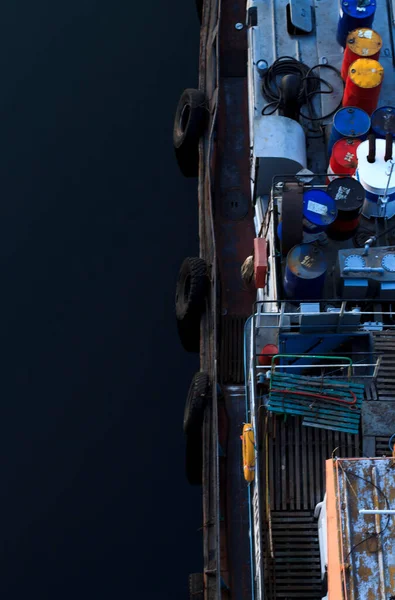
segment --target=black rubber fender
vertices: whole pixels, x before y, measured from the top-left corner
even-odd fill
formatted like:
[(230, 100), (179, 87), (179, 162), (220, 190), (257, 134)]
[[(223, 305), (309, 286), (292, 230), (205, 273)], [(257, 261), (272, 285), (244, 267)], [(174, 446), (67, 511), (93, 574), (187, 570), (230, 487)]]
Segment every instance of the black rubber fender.
[(200, 345), (200, 323), (201, 317), (204, 311), (209, 282), (208, 277), (208, 271), (206, 262), (200, 258), (188, 257), (183, 262), (180, 268), (176, 284), (175, 305), (178, 332), (180, 340), (185, 350), (189, 352), (198, 352)]
[(199, 318), (199, 321), (204, 309), (208, 286), (208, 273), (207, 264), (204, 259), (195, 257), (187, 257), (181, 265), (176, 283), (175, 306), (177, 320), (183, 320), (186, 316)]
[(190, 385), (187, 396), (184, 413), (183, 429), (185, 434), (202, 431), (201, 430), (203, 423), (204, 411), (209, 400), (210, 396), (210, 383), (208, 374), (202, 371), (198, 371), (194, 376)]
[(183, 174), (187, 177), (197, 177), (199, 168), (199, 140), (203, 133), (206, 127), (208, 118), (208, 112), (205, 94), (199, 90), (191, 88), (187, 88), (182, 94), (178, 103), (175, 116), (173, 131), (173, 143), (178, 163)]

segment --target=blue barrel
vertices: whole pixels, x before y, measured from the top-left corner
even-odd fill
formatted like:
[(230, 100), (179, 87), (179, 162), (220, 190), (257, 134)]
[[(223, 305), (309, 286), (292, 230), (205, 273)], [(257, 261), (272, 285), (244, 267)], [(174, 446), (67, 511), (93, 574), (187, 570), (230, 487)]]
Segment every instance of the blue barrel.
[(372, 132), (379, 138), (385, 138), (387, 133), (391, 133), (394, 139), (395, 137), (395, 107), (389, 106), (385, 106), (377, 109), (373, 112), (371, 119), (371, 124)]
[(277, 230), (277, 235), (280, 241), (282, 240), (282, 223), (281, 221), (278, 225)]
[(301, 244), (293, 247), (287, 255), (284, 279), (284, 291), (287, 298), (299, 300), (319, 300), (322, 296), (324, 283), (327, 270), (327, 264), (323, 253), (315, 244)]
[(355, 107), (345, 107), (338, 110), (334, 116), (332, 128), (328, 146), (328, 155), (330, 156), (332, 152), (333, 146), (338, 139), (347, 138), (365, 140), (370, 129), (371, 125), (371, 120), (369, 114), (362, 109)]
[(365, 0), (365, 2), (361, 2), (361, 0), (341, 0), (340, 11), (337, 32), (337, 42), (345, 49), (348, 33), (358, 28), (371, 28), (374, 18), (376, 7), (376, 0)]
[(337, 210), (336, 201), (328, 194), (322, 190), (313, 188), (303, 193), (303, 230), (308, 233), (315, 234), (322, 232), (334, 222), (337, 216)]

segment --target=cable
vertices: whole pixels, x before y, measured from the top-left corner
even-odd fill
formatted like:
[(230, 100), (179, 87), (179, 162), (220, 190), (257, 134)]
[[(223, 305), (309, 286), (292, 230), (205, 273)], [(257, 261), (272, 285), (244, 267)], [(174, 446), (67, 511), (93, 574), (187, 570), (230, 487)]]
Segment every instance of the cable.
[[(331, 65), (325, 64), (319, 64), (310, 68), (305, 64), (292, 57), (284, 56), (277, 59), (267, 70), (262, 79), (262, 91), (265, 98), (269, 102), (262, 111), (262, 115), (270, 116), (275, 113), (278, 109), (283, 107), (283, 94), (277, 78), (287, 75), (298, 75), (301, 79), (301, 83), (297, 97), (301, 107), (307, 104), (310, 115), (303, 114), (299, 109), (300, 116), (307, 120), (314, 121), (321, 121), (333, 115), (341, 107), (342, 99), (335, 109), (326, 115), (318, 117), (313, 117), (311, 99), (318, 94), (331, 94), (334, 90), (333, 86), (325, 80), (313, 74), (314, 69), (326, 68), (331, 70), (337, 74), (341, 82), (344, 90), (344, 83), (338, 70)], [(320, 84), (323, 84), (329, 89), (325, 90), (320, 90)], [(274, 107), (271, 112), (266, 112), (270, 105)]]
[(392, 453), (394, 449), (393, 446), (394, 443), (392, 441), (395, 437), (395, 433), (394, 433), (389, 440), (389, 448)]
[[(351, 553), (359, 546), (363, 543), (367, 541), (372, 538), (376, 538), (382, 535), (387, 529), (392, 515), (388, 515), (386, 524), (382, 530), (378, 532), (375, 532), (366, 537), (352, 547), (347, 555), (343, 561), (346, 562)], [(384, 493), (381, 488), (380, 488), (371, 481), (357, 474), (352, 472), (344, 471), (345, 475), (352, 475), (360, 479), (376, 488), (378, 492), (382, 495), (385, 500), (388, 510), (390, 510), (390, 505), (387, 497)]]

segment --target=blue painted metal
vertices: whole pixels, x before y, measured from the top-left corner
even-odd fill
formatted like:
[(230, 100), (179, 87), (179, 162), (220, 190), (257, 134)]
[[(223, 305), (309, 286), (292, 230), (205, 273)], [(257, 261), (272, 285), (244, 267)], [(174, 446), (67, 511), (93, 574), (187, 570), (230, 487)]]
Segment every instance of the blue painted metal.
[[(364, 385), (342, 379), (330, 378), (313, 378), (275, 372), (271, 379), (271, 389), (269, 395), (268, 410), (275, 413), (295, 416), (299, 415), (304, 417), (303, 425), (357, 434), (359, 430), (360, 417), (364, 394)], [(307, 392), (342, 398), (345, 401), (350, 402), (352, 398), (350, 391), (358, 398), (354, 408), (347, 405), (302, 395), (292, 394), (294, 392)], [(287, 393), (281, 393), (281, 390), (287, 390)], [(311, 385), (316, 382), (320, 385)]]
[(343, 107), (337, 111), (334, 117), (328, 145), (328, 156), (331, 156), (334, 143), (343, 138), (347, 138), (365, 140), (370, 129), (371, 125), (371, 119), (367, 112), (357, 107)]
[[(281, 351), (284, 356), (281, 357), (277, 371), (282, 372), (289, 373), (290, 369), (281, 369), (281, 365), (291, 364), (300, 366), (300, 369), (292, 369), (292, 374), (302, 374), (305, 369), (310, 365), (318, 364), (321, 360), (323, 355), (328, 355), (327, 360), (338, 361), (341, 365), (343, 361), (347, 367), (345, 360), (352, 362), (350, 358), (338, 356), (332, 353), (343, 344), (348, 341), (355, 343), (359, 352), (366, 352), (364, 361), (367, 363), (373, 363), (373, 341), (369, 332), (351, 332), (342, 333), (298, 334), (280, 333), (279, 340), (282, 349)], [(366, 373), (370, 375), (373, 373), (373, 368)]]
[(345, 48), (348, 33), (358, 28), (369, 28), (372, 26), (376, 9), (376, 0), (365, 0), (365, 3), (361, 0), (342, 0), (340, 8), (339, 18), (336, 39), (337, 37), (338, 44)]
[(385, 138), (386, 134), (390, 132), (394, 139), (395, 135), (395, 107), (389, 106), (384, 106), (375, 110), (372, 115), (371, 120), (371, 124), (372, 132), (375, 133), (376, 137)]
[(322, 251), (316, 246), (312, 244), (300, 244), (292, 248), (288, 254), (286, 262), (286, 266), (284, 278), (284, 290), (286, 295), (289, 299), (310, 300), (315, 300), (321, 298), (327, 269), (327, 264)]
[(323, 231), (334, 222), (337, 216), (337, 210), (336, 201), (328, 194), (322, 190), (313, 188), (303, 193), (303, 228), (306, 232), (315, 234)]

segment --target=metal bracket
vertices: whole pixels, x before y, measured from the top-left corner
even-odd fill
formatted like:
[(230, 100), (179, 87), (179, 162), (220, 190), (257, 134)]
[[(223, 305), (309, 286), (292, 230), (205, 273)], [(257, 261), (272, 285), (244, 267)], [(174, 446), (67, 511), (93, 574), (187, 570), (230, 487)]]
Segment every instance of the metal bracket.
[(311, 33), (313, 28), (312, 9), (310, 2), (310, 0), (290, 0), (289, 4), (290, 10), (290, 18), (293, 26), (297, 29), (302, 31), (306, 33)]

